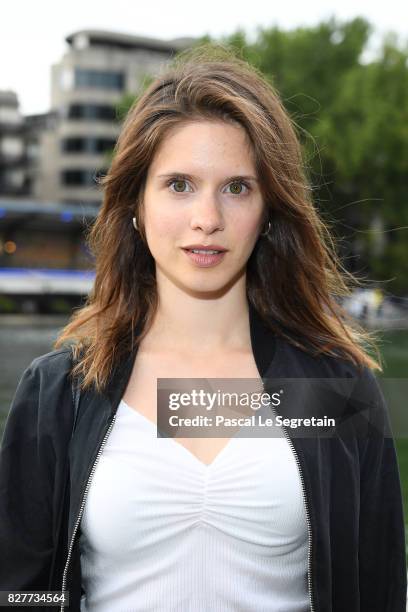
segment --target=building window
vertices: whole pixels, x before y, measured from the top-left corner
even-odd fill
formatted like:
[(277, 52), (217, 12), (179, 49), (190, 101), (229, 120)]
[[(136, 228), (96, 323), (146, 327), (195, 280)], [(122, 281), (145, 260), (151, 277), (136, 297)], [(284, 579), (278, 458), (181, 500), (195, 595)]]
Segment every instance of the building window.
[(94, 143), (95, 147), (95, 152), (99, 154), (104, 154), (109, 152), (113, 150), (116, 143), (116, 139), (106, 138), (97, 138)]
[(113, 150), (116, 140), (111, 138), (73, 137), (62, 139), (61, 148), (63, 153), (72, 153), (79, 154), (77, 153), (92, 154), (104, 154)]
[(85, 105), (75, 104), (73, 104), (68, 107), (67, 117), (70, 119), (81, 119), (85, 118), (84, 109), (86, 108)]
[(109, 121), (113, 121), (117, 119), (117, 113), (115, 107), (110, 106), (106, 105), (102, 105), (95, 107), (95, 109), (96, 113), (94, 118), (100, 120)]
[(90, 120), (107, 121), (111, 122), (116, 120), (116, 111), (115, 107), (109, 105), (87, 104), (71, 104), (68, 109), (68, 118), (78, 120)]
[(123, 73), (102, 71), (97, 70), (76, 68), (75, 71), (75, 88), (91, 88), (104, 89), (123, 90), (124, 86), (124, 77)]
[(61, 181), (62, 185), (66, 186), (79, 187), (96, 187), (100, 178), (106, 174), (107, 169), (68, 169), (61, 172)]
[(67, 138), (62, 140), (61, 144), (62, 152), (67, 153), (81, 153), (86, 152), (86, 139), (81, 137), (73, 137)]
[(94, 184), (93, 179), (94, 175), (93, 171), (78, 169), (71, 169), (62, 171), (62, 184), (66, 186), (89, 186)]

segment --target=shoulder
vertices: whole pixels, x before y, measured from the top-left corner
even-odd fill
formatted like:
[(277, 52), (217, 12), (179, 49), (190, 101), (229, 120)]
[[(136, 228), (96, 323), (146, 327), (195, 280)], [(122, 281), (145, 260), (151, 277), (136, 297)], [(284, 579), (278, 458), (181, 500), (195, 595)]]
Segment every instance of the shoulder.
[(19, 380), (13, 401), (13, 405), (30, 404), (38, 404), (40, 408), (45, 408), (50, 402), (54, 403), (66, 389), (71, 388), (68, 384), (69, 375), (72, 368), (72, 352), (70, 347), (64, 347), (35, 357), (22, 373)]
[(13, 397), (5, 425), (3, 441), (3, 446), (7, 447), (16, 443), (18, 447), (25, 444), (27, 440), (39, 439), (50, 440), (64, 439), (69, 433), (72, 421), (72, 392), (68, 377), (71, 367), (71, 348), (62, 348), (36, 357), (22, 373)]
[(41, 407), (45, 408), (49, 403), (58, 404), (64, 394), (71, 393), (71, 380), (70, 376), (73, 365), (72, 355), (72, 351), (70, 347), (63, 347), (35, 357), (23, 373), (19, 384), (25, 381), (31, 385), (29, 387), (36, 396)]
[(335, 355), (330, 355), (323, 353), (317, 354), (315, 348), (305, 343), (304, 347), (298, 346), (295, 339), (293, 343), (287, 339), (280, 336), (276, 338), (278, 351), (276, 367), (284, 371), (286, 376), (290, 377), (341, 378), (359, 378), (363, 375), (368, 376), (371, 371), (365, 365), (358, 366), (352, 361), (339, 353)]
[(341, 355), (314, 354), (312, 350), (306, 350), (294, 345), (287, 340), (279, 338), (279, 344), (278, 359), (272, 365), (269, 376), (274, 377), (273, 371), (278, 372), (276, 376), (290, 379), (294, 378), (315, 379), (318, 388), (329, 388), (341, 393), (342, 397), (347, 401), (348, 409), (353, 413), (366, 411), (367, 418), (376, 422), (386, 423), (388, 419), (386, 402), (378, 379), (373, 370), (364, 364), (358, 365)]
[(65, 347), (60, 349), (51, 351), (45, 354), (35, 357), (22, 372), (17, 387), (17, 394), (23, 389), (39, 390), (42, 381), (46, 378), (55, 382), (67, 376), (72, 367), (72, 352), (70, 348)]
[(39, 383), (44, 380), (51, 381), (55, 384), (66, 379), (71, 371), (73, 365), (72, 356), (72, 351), (70, 347), (64, 347), (35, 357), (29, 364), (24, 371), (21, 377), (29, 376)]
[(57, 349), (41, 355), (34, 358), (28, 367), (34, 370), (53, 370), (59, 367), (72, 365), (72, 351), (70, 347), (62, 347), (64, 348)]

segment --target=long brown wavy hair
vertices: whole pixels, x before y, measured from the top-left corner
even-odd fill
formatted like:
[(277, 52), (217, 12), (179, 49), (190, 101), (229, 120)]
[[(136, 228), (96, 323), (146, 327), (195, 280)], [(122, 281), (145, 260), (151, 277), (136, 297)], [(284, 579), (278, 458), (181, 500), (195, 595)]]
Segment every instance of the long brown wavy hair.
[[(351, 360), (356, 366), (382, 370), (379, 352), (373, 335), (355, 322), (341, 305), (342, 298), (350, 295), (354, 285), (362, 283), (342, 267), (328, 223), (319, 216), (312, 199), (312, 189), (307, 178), (295, 125), (287, 114), (276, 90), (260, 72), (222, 44), (207, 43), (178, 55), (134, 103), (126, 116), (107, 175), (102, 180), (104, 199), (94, 224), (87, 230), (86, 241), (95, 259), (95, 283), (84, 305), (75, 310), (53, 346), (57, 350), (69, 339), (73, 351), (74, 365), (70, 375), (80, 377), (82, 390), (94, 384), (98, 391), (104, 390), (115, 363), (129, 353), (150, 329), (158, 304), (154, 260), (149, 250), (144, 232), (142, 200), (147, 172), (156, 151), (170, 129), (185, 121), (220, 119), (239, 123), (246, 131), (252, 144), (265, 207), (265, 222), (271, 221), (269, 237), (260, 236), (247, 263), (247, 298), (274, 332), (301, 349), (315, 355), (322, 353)], [(134, 231), (132, 216), (137, 218), (139, 232)], [(369, 349), (376, 350), (377, 360), (367, 354)]]

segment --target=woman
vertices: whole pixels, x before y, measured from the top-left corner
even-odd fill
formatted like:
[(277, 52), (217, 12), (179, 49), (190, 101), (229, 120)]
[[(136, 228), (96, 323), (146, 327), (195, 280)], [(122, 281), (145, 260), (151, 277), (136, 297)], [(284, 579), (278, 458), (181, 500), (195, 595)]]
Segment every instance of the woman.
[[(405, 610), (406, 578), (403, 512), (397, 460), (384, 399), (372, 371), (381, 365), (365, 351), (372, 338), (348, 318), (336, 299), (348, 295), (350, 282), (330, 246), (330, 234), (313, 206), (296, 135), (276, 92), (257, 71), (224, 49), (205, 47), (184, 55), (151, 84), (127, 115), (104, 186), (104, 202), (88, 237), (96, 265), (95, 285), (84, 308), (78, 309), (49, 354), (35, 359), (22, 376), (10, 412), (2, 445), (1, 489), (2, 589), (44, 589), (69, 591), (70, 609), (100, 611), (228, 610), (298, 612), (398, 612)], [(345, 379), (354, 383), (341, 414), (345, 426), (329, 437), (295, 436), (282, 426), (283, 435), (274, 439), (209, 435), (174, 439), (156, 436), (158, 387), (160, 379), (251, 379), (259, 389), (267, 377)], [(81, 396), (75, 412), (72, 406), (70, 379), (75, 379)], [(343, 417), (368, 409), (368, 418), (359, 421)], [(293, 406), (283, 402), (275, 413), (293, 414)], [(306, 396), (297, 394), (298, 408), (306, 414)], [(335, 406), (324, 405), (328, 416)]]

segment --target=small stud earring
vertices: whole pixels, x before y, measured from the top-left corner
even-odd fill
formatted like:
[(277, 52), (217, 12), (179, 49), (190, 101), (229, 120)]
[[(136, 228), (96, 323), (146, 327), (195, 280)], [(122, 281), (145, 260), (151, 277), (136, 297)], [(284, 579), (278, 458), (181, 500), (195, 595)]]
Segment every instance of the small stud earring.
[(260, 236), (267, 236), (269, 234), (271, 227), (271, 223), (269, 220), (268, 225), (268, 229), (264, 232), (261, 233)]
[(133, 217), (132, 221), (133, 223), (133, 225), (136, 231), (138, 231), (137, 220), (136, 222), (136, 217)]

